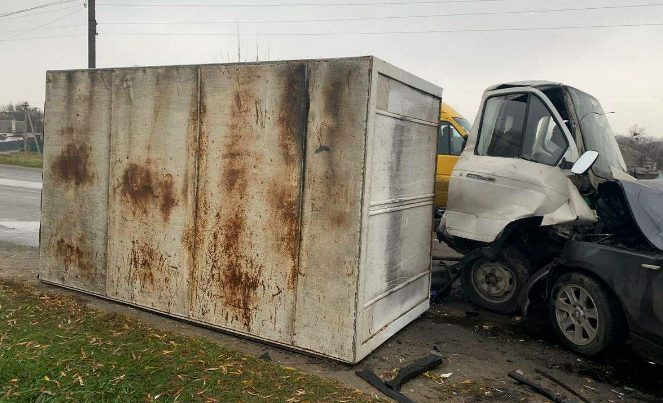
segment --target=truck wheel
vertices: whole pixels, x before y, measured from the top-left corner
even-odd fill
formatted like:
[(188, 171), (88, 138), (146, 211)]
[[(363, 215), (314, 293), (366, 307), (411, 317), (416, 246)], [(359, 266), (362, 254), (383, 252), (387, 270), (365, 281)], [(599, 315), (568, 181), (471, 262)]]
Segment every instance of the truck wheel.
[(468, 297), (475, 305), (498, 313), (511, 314), (519, 311), (518, 298), (520, 290), (524, 287), (529, 276), (529, 261), (514, 246), (506, 245), (495, 262), (485, 258), (481, 258), (472, 265), (464, 269), (461, 277), (463, 289)]
[(577, 353), (590, 356), (616, 349), (622, 345), (626, 337), (626, 330), (623, 316), (617, 303), (601, 284), (592, 278), (582, 274), (574, 272), (564, 274), (557, 279), (550, 295), (550, 314), (552, 322), (558, 337), (564, 345)]

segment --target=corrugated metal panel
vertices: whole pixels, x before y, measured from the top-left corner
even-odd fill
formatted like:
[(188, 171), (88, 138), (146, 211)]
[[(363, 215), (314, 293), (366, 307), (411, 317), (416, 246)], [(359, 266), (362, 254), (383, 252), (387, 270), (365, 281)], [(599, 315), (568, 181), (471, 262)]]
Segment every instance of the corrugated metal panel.
[(400, 320), (410, 312), (421, 311), (428, 307), (430, 283), (430, 249), (424, 246), (430, 243), (435, 156), (437, 136), (437, 120), (440, 99), (402, 82), (398, 78), (411, 80), (407, 77), (394, 78), (381, 73), (377, 79), (377, 90), (372, 120), (368, 163), (370, 175), (368, 179), (369, 199), (364, 245), (364, 268), (361, 273), (360, 286), (358, 336), (358, 354), (361, 358), (366, 352), (365, 343), (375, 343), (374, 338), (380, 333), (386, 333), (376, 339), (381, 340), (401, 327)]
[(297, 291), (297, 303), (294, 341), (296, 345), (349, 361), (354, 361), (354, 324), (356, 305), (356, 290), (358, 278), (359, 252), (366, 124), (370, 81), (370, 59), (311, 63), (309, 75), (309, 112), (307, 145), (300, 273)]
[(440, 113), (439, 102), (439, 98), (421, 90), (413, 87), (385, 74), (379, 74), (377, 83), (376, 104), (376, 109), (382, 111), (394, 113), (399, 115), (424, 121), (436, 123)]
[(108, 161), (111, 108), (111, 76), (109, 72), (96, 70), (91, 72), (67, 72), (47, 75), (47, 85), (44, 157), (40, 257), (40, 278), (46, 280), (95, 292), (104, 292), (106, 281), (106, 258)]
[(292, 340), (292, 327), (299, 252), (303, 143), (306, 133), (307, 101), (306, 65), (302, 61), (284, 64), (258, 65), (207, 66), (201, 68), (201, 131), (198, 206), (196, 272), (192, 279), (193, 318), (235, 330), (290, 344)]
[(435, 151), (432, 147), (436, 145), (437, 123), (431, 125), (409, 121), (398, 117), (383, 115), (378, 111), (375, 120), (375, 133), (373, 152), (374, 158), (371, 177), (371, 206), (377, 208), (390, 203), (403, 202), (411, 202), (432, 197), (432, 191), (434, 183), (434, 175), (430, 177), (424, 174), (435, 169), (430, 167), (430, 162), (435, 156)]
[[(364, 291), (361, 303), (364, 323), (360, 339), (364, 342), (399, 316), (428, 299), (429, 289), (430, 257), (429, 251), (421, 247), (431, 239), (430, 223), (432, 214), (430, 204), (403, 205), (400, 210), (371, 215), (369, 222), (370, 237), (367, 247), (368, 254), (367, 266), (373, 269), (369, 272), (363, 273), (365, 280), (362, 284)], [(415, 287), (407, 286), (412, 283)]]
[(118, 70), (113, 73), (113, 92), (109, 218), (108, 237), (108, 296), (166, 312), (184, 315), (188, 314), (188, 282), (192, 261), (192, 238), (195, 208), (195, 165), (198, 131), (198, 80), (196, 67), (174, 67), (141, 69)]

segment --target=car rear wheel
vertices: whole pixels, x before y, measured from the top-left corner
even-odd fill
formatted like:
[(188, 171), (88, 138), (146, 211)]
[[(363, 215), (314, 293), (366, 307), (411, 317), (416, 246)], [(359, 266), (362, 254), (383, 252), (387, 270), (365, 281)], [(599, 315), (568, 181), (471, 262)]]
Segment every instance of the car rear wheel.
[(613, 296), (608, 293), (604, 286), (590, 276), (578, 273), (566, 273), (558, 278), (553, 287), (550, 297), (550, 317), (558, 337), (562, 343), (575, 352), (585, 355), (597, 355), (617, 348), (622, 345), (625, 339), (625, 330), (623, 316)]
[(526, 258), (514, 247), (507, 244), (496, 260), (492, 261), (486, 258), (481, 258), (469, 267), (464, 269), (461, 278), (464, 291), (470, 300), (476, 305), (495, 312), (506, 314), (511, 314), (518, 311), (518, 295), (525, 284), (529, 275), (529, 264)]

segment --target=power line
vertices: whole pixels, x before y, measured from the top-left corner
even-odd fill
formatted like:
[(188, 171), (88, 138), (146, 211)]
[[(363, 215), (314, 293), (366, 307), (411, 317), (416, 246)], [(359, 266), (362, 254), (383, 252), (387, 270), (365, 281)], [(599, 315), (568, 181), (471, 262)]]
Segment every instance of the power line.
[[(47, 30), (65, 28), (76, 27), (87, 26), (87, 24), (67, 24), (65, 25), (61, 25), (51, 26), (39, 28), (39, 27), (32, 29), (32, 31), (39, 30)], [(10, 30), (0, 31), (0, 34), (18, 32), (22, 32), (25, 30), (23, 29), (18, 29), (14, 30)]]
[(34, 10), (54, 6), (69, 3), (76, 1), (77, 0), (59, 0), (27, 8), (12, 11), (0, 14), (0, 18), (17, 14), (23, 13)]
[(64, 15), (62, 15), (54, 19), (47, 22), (34, 27), (23, 30), (15, 34), (8, 37), (4, 38), (6, 40), (15, 38), (24, 34), (30, 32), (37, 30), (68, 17), (80, 11), (81, 11), (81, 9), (77, 9), (73, 11)]
[(105, 22), (99, 23), (105, 25), (179, 25), (202, 24), (252, 24), (277, 23), (327, 22), (348, 21), (380, 20), (418, 18), (448, 17), (465, 16), (495, 15), (514, 14), (527, 14), (557, 12), (597, 10), (608, 9), (638, 8), (651, 7), (662, 7), (663, 3), (648, 3), (644, 4), (603, 6), (552, 9), (540, 10), (521, 10), (505, 11), (483, 12), (471, 12), (421, 15), (397, 16), (358, 17), (319, 19), (279, 20), (253, 20), (235, 21), (231, 20), (219, 21), (195, 21), (179, 22), (155, 21), (113, 22)]
[[(262, 37), (267, 36), (345, 36), (360, 35), (411, 34), (450, 33), (473, 32), (488, 32), (511, 31), (534, 31), (553, 30), (576, 29), (610, 28), (621, 27), (644, 27), (663, 26), (663, 23), (643, 23), (641, 24), (589, 25), (577, 26), (534, 27), (520, 28), (497, 28), (475, 29), (439, 30), (405, 31), (375, 31), (353, 32), (336, 32), (314, 33), (246, 33), (243, 35), (253, 35)], [(236, 36), (236, 33), (152, 33), (130, 32), (103, 32), (99, 35), (121, 35), (144, 36)]]
[[(441, 33), (476, 32), (517, 31), (555, 30), (574, 29), (612, 28), (619, 27), (654, 27), (663, 26), (663, 23), (646, 23), (644, 24), (628, 24), (606, 25), (570, 26), (546, 27), (514, 28), (480, 29), (439, 30), (417, 31), (393, 31), (371, 32), (343, 33), (293, 33), (271, 34), (257, 33), (244, 35), (275, 36), (299, 36), (364, 35), (399, 34), (418, 34)], [(178, 34), (172, 33), (157, 34), (151, 33), (100, 33), (100, 35), (120, 35), (153, 36), (236, 36), (236, 33), (218, 33), (214, 34), (198, 33), (182, 33)], [(0, 42), (7, 42), (24, 41), (86, 36), (86, 34), (69, 34), (65, 35), (61, 35), (38, 37), (11, 39), (0, 39)]]
[(307, 7), (312, 6), (359, 6), (382, 5), (404, 5), (427, 4), (469, 3), (500, 2), (509, 1), (511, 0), (441, 0), (435, 1), (423, 0), (421, 1), (418, 0), (414, 1), (390, 1), (374, 2), (352, 3), (282, 3), (260, 4), (227, 3), (225, 4), (182, 4), (154, 3), (156, 4), (140, 3), (125, 4), (117, 3), (97, 3), (98, 6), (136, 7), (224, 7), (228, 8), (249, 7), (280, 7), (303, 6)]
[(77, 5), (72, 5), (68, 6), (55, 9), (51, 9), (33, 13), (25, 15), (19, 15), (11, 17), (1, 19), (0, 22), (10, 21), (10, 20), (26, 18), (43, 14), (56, 12), (65, 10), (80, 7)]
[(52, 39), (70, 37), (82, 37), (87, 35), (85, 34), (69, 34), (65, 35), (46, 36), (38, 37), (23, 38), (15, 39), (0, 39), (0, 43), (5, 42), (11, 42), (26, 41), (35, 40)]

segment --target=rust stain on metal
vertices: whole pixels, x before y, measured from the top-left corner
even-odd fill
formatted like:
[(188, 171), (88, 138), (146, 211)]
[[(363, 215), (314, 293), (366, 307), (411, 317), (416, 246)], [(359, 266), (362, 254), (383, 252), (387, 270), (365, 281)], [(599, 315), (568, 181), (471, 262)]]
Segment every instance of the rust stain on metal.
[(257, 290), (261, 283), (261, 277), (262, 265), (256, 263), (252, 257), (242, 249), (242, 243), (246, 241), (244, 234), (245, 230), (245, 225), (243, 217), (235, 216), (218, 223), (222, 226), (213, 233), (213, 241), (209, 251), (212, 268), (212, 275), (221, 288), (224, 301), (224, 306), (233, 310), (233, 318), (240, 321), (249, 332), (251, 328), (252, 312)]
[(74, 242), (69, 242), (61, 238), (55, 242), (55, 253), (61, 260), (64, 264), (67, 271), (74, 268), (79, 270), (75, 270), (86, 277), (91, 277), (93, 273), (93, 269), (87, 252)]
[(274, 214), (281, 224), (276, 228), (278, 244), (290, 259), (290, 267), (288, 271), (287, 286), (289, 290), (294, 290), (299, 272), (300, 224), (300, 197), (299, 180), (293, 180), (293, 172), (298, 178), (301, 174), (300, 169), (308, 119), (308, 97), (307, 68), (306, 64), (302, 63), (291, 69), (284, 70), (281, 79), (284, 84), (280, 97), (277, 125), (279, 132), (278, 140), (285, 165), (285, 172), (268, 185), (267, 196), (267, 206), (275, 210)]
[(136, 163), (130, 163), (123, 173), (122, 182), (122, 194), (131, 201), (136, 208), (140, 208), (144, 211), (146, 211), (148, 205), (155, 196), (154, 193), (154, 188), (151, 171), (147, 168), (143, 167)]
[(279, 128), (279, 146), (285, 160), (288, 164), (299, 161), (304, 137), (306, 133), (308, 101), (308, 92), (306, 78), (306, 65), (303, 63), (292, 69), (285, 70), (282, 74), (281, 80), (284, 84), (280, 99), (277, 123)]
[(299, 233), (300, 225), (300, 214), (298, 193), (288, 188), (282, 182), (272, 181), (268, 187), (268, 205), (270, 209), (274, 209), (275, 217), (278, 223), (273, 229), (279, 232), (278, 239), (280, 248), (288, 255), (291, 261), (291, 265), (288, 275), (287, 282), (289, 291), (295, 288), (297, 277), (299, 273), (298, 266), (298, 258), (300, 243), (300, 237)]
[[(155, 273), (162, 272), (166, 269), (166, 259), (160, 252), (151, 246), (134, 240), (132, 246), (129, 257), (129, 275), (131, 283), (137, 282), (142, 289), (149, 285), (152, 288), (154, 288), (155, 282)], [(160, 275), (159, 278), (163, 278), (167, 284), (169, 280), (168, 275)]]
[(90, 163), (89, 146), (84, 143), (72, 142), (66, 145), (60, 153), (54, 160), (51, 165), (51, 171), (55, 178), (56, 182), (73, 184), (77, 186), (92, 184), (94, 180), (94, 176), (89, 167)]
[[(262, 284), (261, 280), (263, 268), (252, 251), (252, 237), (246, 222), (248, 215), (244, 200), (248, 193), (250, 174), (253, 159), (247, 145), (254, 135), (249, 128), (248, 119), (253, 119), (253, 105), (251, 101), (254, 95), (250, 89), (246, 89), (238, 82), (238, 88), (235, 92), (231, 106), (232, 121), (229, 128), (228, 139), (223, 147), (222, 167), (219, 187), (225, 191), (224, 199), (228, 201), (220, 204), (215, 215), (211, 241), (208, 245), (207, 256), (213, 282), (223, 300), (222, 308), (226, 309), (225, 315), (231, 314), (233, 320), (240, 322), (246, 330), (250, 332), (257, 291)], [(201, 142), (201, 150), (206, 156), (207, 141)]]
[(174, 197), (173, 180), (172, 175), (166, 174), (164, 179), (160, 182), (158, 187), (158, 191), (160, 202), (159, 206), (162, 217), (164, 221), (168, 221), (170, 217), (172, 211), (177, 202)]
[[(355, 115), (362, 112), (352, 110), (349, 97), (353, 94), (351, 84), (362, 71), (357, 65), (350, 68), (329, 74), (323, 90), (323, 101), (324, 123), (320, 126), (319, 131), (316, 135), (319, 143), (317, 149), (324, 148), (331, 151), (348, 149), (346, 143), (354, 142), (353, 138), (342, 134), (346, 129), (343, 122), (337, 116), (345, 116), (348, 121), (356, 121)], [(347, 204), (353, 202), (353, 195), (357, 189), (350, 189), (348, 185), (349, 181), (345, 174), (347, 167), (340, 166), (336, 163), (343, 156), (333, 152), (317, 153), (325, 169), (325, 188), (328, 192), (327, 202), (323, 202), (326, 206), (328, 212), (325, 217), (329, 228), (344, 229), (353, 222), (350, 216), (354, 210)]]
[(145, 215), (157, 198), (160, 212), (164, 222), (168, 222), (173, 209), (177, 202), (174, 195), (173, 180), (171, 175), (167, 174), (161, 179), (155, 180), (153, 174), (149, 167), (134, 163), (130, 163), (125, 169), (122, 178), (121, 191), (123, 196), (130, 202), (134, 212), (140, 212)]

